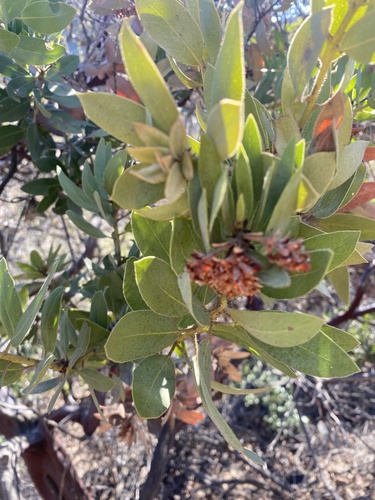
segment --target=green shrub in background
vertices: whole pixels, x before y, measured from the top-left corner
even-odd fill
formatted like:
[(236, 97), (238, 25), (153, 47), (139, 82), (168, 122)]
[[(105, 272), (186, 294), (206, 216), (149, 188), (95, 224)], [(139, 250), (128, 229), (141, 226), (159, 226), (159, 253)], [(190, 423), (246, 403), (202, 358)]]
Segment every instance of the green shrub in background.
[[(73, 21), (74, 9), (62, 2), (1, 0), (0, 65), (2, 71), (0, 149), (3, 154), (23, 144), (39, 172), (49, 175), (24, 185), (25, 192), (43, 196), (39, 210), (53, 206), (57, 213), (66, 214), (77, 227), (94, 238), (112, 238), (115, 250), (100, 263), (89, 262), (91, 277), (71, 282), (65, 264), (49, 257), (46, 263), (36, 251), (31, 256), (31, 264), (23, 269), (25, 278), (34, 279), (48, 275), (32, 300), (19, 292), (3, 258), (0, 262), (0, 318), (7, 345), (0, 354), (4, 384), (14, 384), (25, 371), (33, 371), (26, 393), (53, 390), (50, 411), (69, 376), (80, 375), (96, 400), (95, 391), (111, 391), (116, 398), (123, 396), (122, 379), (114, 374), (113, 365), (132, 364), (132, 396), (139, 416), (154, 419), (167, 412), (175, 395), (176, 373), (192, 372), (203, 406), (231, 447), (259, 462), (259, 457), (242, 446), (212, 402), (212, 388), (225, 393), (227, 387), (212, 380), (211, 340), (216, 336), (252, 352), (291, 378), (299, 372), (320, 377), (345, 377), (359, 370), (347, 352), (358, 346), (353, 335), (325, 324), (325, 320), (314, 315), (271, 310), (275, 301), (305, 296), (328, 278), (344, 303), (349, 299), (348, 266), (365, 262), (364, 254), (373, 246), (365, 241), (375, 239), (375, 221), (340, 210), (356, 196), (367, 175), (363, 160), (368, 141), (351, 141), (353, 82), (375, 58), (373, 40), (374, 7), (364, 0), (313, 0), (309, 17), (299, 26), (288, 49), (279, 81), (280, 101), (268, 109), (246, 89), (242, 1), (226, 16), (217, 11), (213, 0), (136, 0), (135, 5), (147, 36), (138, 37), (125, 19), (119, 35), (119, 44), (127, 75), (136, 92), (137, 100), (102, 92), (75, 93), (67, 78), (78, 66), (78, 57), (66, 55), (58, 34)], [(165, 51), (170, 67), (186, 89), (196, 90), (196, 116), (200, 133), (189, 136), (183, 114), (148, 48), (151, 41)], [(125, 229), (135, 241), (132, 249), (124, 255), (120, 235), (120, 219), (124, 209), (132, 218)], [(268, 310), (258, 311), (236, 309), (233, 298), (262, 298)], [(18, 350), (32, 335), (44, 353), (38, 358), (21, 356)], [(78, 292), (91, 301), (89, 311), (70, 308), (68, 298)], [(355, 88), (369, 109), (373, 78)], [(89, 121), (75, 118), (68, 111), (81, 103)], [(100, 230), (89, 218), (91, 212), (103, 220)], [(62, 147), (56, 141), (56, 130), (66, 137)], [(108, 142), (101, 138), (93, 155), (98, 136), (112, 136)]]

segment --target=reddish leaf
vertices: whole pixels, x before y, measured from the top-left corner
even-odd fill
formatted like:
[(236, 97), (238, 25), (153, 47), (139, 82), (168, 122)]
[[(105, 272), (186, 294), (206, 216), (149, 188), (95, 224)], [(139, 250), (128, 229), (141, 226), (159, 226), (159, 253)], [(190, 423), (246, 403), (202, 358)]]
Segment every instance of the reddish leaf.
[(375, 198), (375, 182), (365, 182), (361, 187), (357, 193), (352, 200), (343, 207), (338, 210), (338, 213), (343, 212), (347, 212), (361, 206)]
[(335, 139), (335, 131), (338, 129), (342, 122), (344, 114), (344, 99), (341, 91), (339, 91), (325, 104), (320, 113), (315, 124), (313, 134), (313, 140), (310, 148), (312, 152), (320, 152), (325, 151), (327, 152), (336, 150)]
[(375, 146), (368, 146), (365, 151), (363, 159), (364, 162), (369, 162), (373, 160), (375, 160)]

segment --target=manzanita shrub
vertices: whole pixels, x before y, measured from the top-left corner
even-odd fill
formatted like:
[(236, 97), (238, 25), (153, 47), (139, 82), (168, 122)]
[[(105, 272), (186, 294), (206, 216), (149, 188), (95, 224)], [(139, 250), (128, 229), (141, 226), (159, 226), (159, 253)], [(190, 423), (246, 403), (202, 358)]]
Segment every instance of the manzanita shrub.
[[(215, 337), (236, 344), (293, 378), (299, 372), (318, 377), (345, 377), (359, 370), (347, 353), (358, 344), (350, 334), (326, 324), (324, 319), (310, 314), (273, 310), (277, 301), (306, 296), (328, 279), (345, 304), (349, 296), (348, 266), (366, 262), (364, 256), (373, 246), (367, 241), (375, 238), (375, 220), (347, 212), (366, 178), (365, 154), (372, 156), (367, 141), (352, 139), (352, 82), (365, 66), (370, 77), (369, 89), (361, 99), (369, 99), (375, 82), (367, 64), (375, 61), (373, 37), (374, 3), (364, 0), (313, 0), (310, 14), (299, 27), (292, 40), (282, 68), (280, 101), (270, 110), (246, 89), (242, 1), (228, 15), (218, 11), (213, 0), (135, 0), (136, 10), (145, 31), (140, 38), (133, 30), (131, 21), (124, 20), (118, 39), (126, 74), (135, 91), (135, 99), (104, 92), (73, 92), (66, 80), (78, 63), (76, 56), (66, 56), (56, 34), (72, 22), (75, 10), (61, 2), (1, 0), (0, 61), (5, 84), (1, 99), (2, 126), (1, 149), (3, 154), (23, 139), (38, 170), (52, 175), (25, 184), (24, 191), (44, 196), (41, 210), (54, 204), (56, 212), (66, 214), (79, 229), (95, 238), (113, 237), (115, 251), (100, 264), (89, 261), (90, 280), (69, 282), (66, 264), (52, 250), (45, 262), (37, 251), (31, 254), (31, 265), (23, 265), (23, 279), (34, 280), (49, 274), (30, 302), (18, 290), (3, 258), (0, 262), (0, 315), (3, 337), (10, 339), (0, 356), (3, 384), (14, 384), (24, 372), (34, 371), (26, 392), (54, 391), (50, 404), (51, 409), (68, 378), (78, 374), (89, 387), (94, 399), (96, 391), (111, 391), (115, 399), (124, 397), (122, 373), (131, 373), (132, 398), (139, 416), (154, 419), (168, 412), (175, 394), (176, 374), (193, 377), (204, 408), (232, 448), (245, 453), (251, 460), (262, 461), (253, 452), (244, 449), (213, 403), (211, 391), (235, 392), (212, 378), (212, 343)], [(195, 97), (196, 124), (189, 122), (164, 79), (167, 67)], [(74, 136), (75, 157), (63, 150), (56, 158), (53, 135), (43, 129), (38, 118)], [(125, 230), (135, 243), (125, 255), (118, 222), (124, 211), (130, 215)], [(32, 338), (44, 353), (38, 358), (21, 356), (18, 349)], [(72, 115), (56, 107), (56, 103), (72, 109), (78, 105), (77, 95), (90, 122), (73, 120)], [(69, 307), (69, 299), (78, 292), (90, 300), (88, 311)], [(87, 139), (103, 135), (92, 161)], [(99, 230), (88, 214), (96, 214), (104, 221)], [(264, 310), (250, 310), (254, 299), (263, 301)], [(245, 310), (238, 307), (240, 296), (247, 299)], [(155, 45), (164, 56), (155, 62)]]

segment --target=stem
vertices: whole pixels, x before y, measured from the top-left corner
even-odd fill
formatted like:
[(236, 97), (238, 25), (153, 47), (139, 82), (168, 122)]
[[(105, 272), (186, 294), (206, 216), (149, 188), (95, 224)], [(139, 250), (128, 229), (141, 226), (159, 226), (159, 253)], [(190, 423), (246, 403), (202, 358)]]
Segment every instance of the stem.
[(114, 256), (118, 266), (120, 267), (122, 263), (121, 249), (119, 231), (117, 215), (117, 211), (113, 206), (113, 231), (112, 235), (114, 244)]
[(335, 34), (327, 39), (327, 47), (322, 58), (322, 63), (315, 81), (313, 89), (310, 95), (307, 99), (307, 104), (299, 122), (299, 127), (301, 131), (306, 124), (311, 114), (315, 108), (317, 99), (330, 67), (331, 63), (335, 58), (335, 56), (343, 36), (356, 11), (359, 6), (354, 1), (350, 6)]
[(20, 364), (32, 367), (37, 365), (38, 364), (40, 360), (37, 360), (30, 358), (18, 355), (13, 355), (6, 352), (0, 352), (0, 360), (3, 360), (7, 361), (11, 363)]

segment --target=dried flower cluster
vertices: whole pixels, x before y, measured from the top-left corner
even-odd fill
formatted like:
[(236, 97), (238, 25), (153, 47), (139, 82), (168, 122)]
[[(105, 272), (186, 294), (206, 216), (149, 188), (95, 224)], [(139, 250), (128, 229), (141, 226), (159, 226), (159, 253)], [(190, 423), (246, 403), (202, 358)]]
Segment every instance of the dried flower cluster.
[[(274, 264), (288, 272), (306, 272), (311, 269), (310, 256), (304, 249), (302, 239), (292, 241), (288, 236), (278, 239), (276, 234), (267, 238), (255, 233), (242, 233), (233, 240), (219, 245), (217, 250), (207, 255), (197, 251), (192, 254), (192, 258), (187, 263), (187, 267), (191, 280), (201, 285), (209, 285), (218, 293), (222, 294), (229, 298), (244, 296), (252, 298), (260, 293), (262, 285), (257, 275), (264, 267), (261, 254), (259, 260), (249, 254), (249, 250), (254, 248), (252, 242), (264, 243), (266, 250), (266, 256), (269, 264)], [(226, 250), (226, 254), (223, 258), (218, 256)]]
[(310, 258), (310, 254), (305, 251), (302, 239), (292, 241), (288, 236), (278, 239), (273, 236), (267, 240), (267, 257), (269, 262), (274, 263), (279, 267), (289, 272), (300, 272), (305, 273), (311, 269)]
[(187, 263), (187, 268), (192, 280), (201, 285), (205, 284), (210, 286), (219, 293), (224, 295), (229, 298), (234, 298), (240, 296), (252, 297), (260, 293), (261, 285), (259, 279), (255, 276), (261, 269), (260, 265), (252, 260), (241, 247), (234, 246), (226, 257), (220, 259), (216, 254), (217, 252), (207, 255), (197, 251), (192, 254), (192, 259)]

